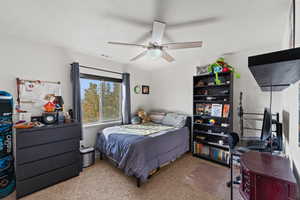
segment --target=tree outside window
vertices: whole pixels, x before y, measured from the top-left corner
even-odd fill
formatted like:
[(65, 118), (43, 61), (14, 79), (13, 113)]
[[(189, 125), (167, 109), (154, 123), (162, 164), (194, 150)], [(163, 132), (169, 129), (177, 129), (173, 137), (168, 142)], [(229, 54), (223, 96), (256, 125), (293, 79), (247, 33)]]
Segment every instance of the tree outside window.
[(82, 109), (83, 123), (92, 123), (112, 121), (116, 121), (121, 119), (121, 83), (117, 82), (109, 81), (96, 80), (84, 78), (81, 78), (81, 101)]

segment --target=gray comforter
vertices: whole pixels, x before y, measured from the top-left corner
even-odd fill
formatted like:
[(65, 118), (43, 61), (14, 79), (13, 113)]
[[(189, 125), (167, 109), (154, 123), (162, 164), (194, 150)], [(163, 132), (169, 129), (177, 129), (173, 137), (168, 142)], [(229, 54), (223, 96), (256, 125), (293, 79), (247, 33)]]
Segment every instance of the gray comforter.
[(166, 163), (174, 160), (189, 150), (189, 131), (187, 127), (165, 131), (160, 134), (154, 134), (157, 136), (144, 136), (133, 134), (126, 134), (117, 132), (106, 135), (102, 133), (98, 133), (96, 148), (101, 152), (112, 158), (125, 173), (130, 176), (134, 175), (142, 181), (146, 181), (149, 173), (153, 170)]

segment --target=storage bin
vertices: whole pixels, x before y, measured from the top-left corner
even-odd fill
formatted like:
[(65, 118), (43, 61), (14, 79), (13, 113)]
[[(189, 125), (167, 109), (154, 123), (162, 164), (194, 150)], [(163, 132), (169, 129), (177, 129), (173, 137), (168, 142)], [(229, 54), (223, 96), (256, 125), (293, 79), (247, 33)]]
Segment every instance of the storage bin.
[(94, 164), (95, 162), (95, 149), (92, 147), (81, 147), (80, 151), (82, 159), (82, 167), (85, 168), (90, 166)]

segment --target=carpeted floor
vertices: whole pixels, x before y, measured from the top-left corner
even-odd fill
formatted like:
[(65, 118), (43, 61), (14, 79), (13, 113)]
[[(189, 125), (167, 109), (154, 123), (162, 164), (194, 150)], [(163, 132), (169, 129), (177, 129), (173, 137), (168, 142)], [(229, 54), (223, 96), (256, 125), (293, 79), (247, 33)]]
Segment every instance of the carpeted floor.
[[(229, 169), (191, 156), (189, 153), (171, 164), (165, 167), (140, 188), (136, 188), (136, 183), (134, 178), (125, 176), (120, 170), (114, 167), (106, 161), (102, 161), (98, 160), (95, 165), (85, 169), (79, 176), (30, 195), (21, 199), (24, 200), (178, 200), (225, 200), (229, 199), (229, 189), (225, 184), (229, 176)], [(235, 200), (241, 199), (238, 193), (238, 188), (235, 188)], [(14, 193), (4, 200), (11, 200), (16, 198)]]

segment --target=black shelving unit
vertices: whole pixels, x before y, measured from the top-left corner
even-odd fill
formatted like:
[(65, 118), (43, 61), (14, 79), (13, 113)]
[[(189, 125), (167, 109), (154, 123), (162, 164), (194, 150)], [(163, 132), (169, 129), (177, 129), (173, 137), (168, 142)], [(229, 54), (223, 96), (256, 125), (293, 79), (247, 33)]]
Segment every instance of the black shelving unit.
[(193, 77), (193, 155), (197, 157), (227, 166), (229, 166), (229, 157), (228, 134), (233, 128), (233, 74), (229, 72), (227, 73), (220, 73), (219, 78), (221, 81), (221, 85), (215, 84), (215, 74), (198, 75)]

